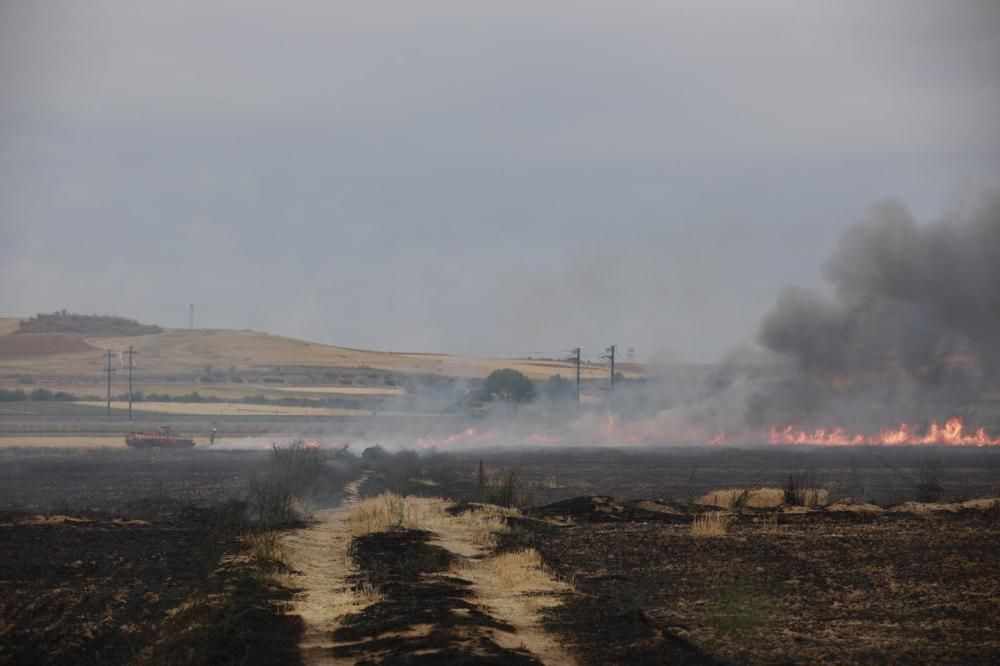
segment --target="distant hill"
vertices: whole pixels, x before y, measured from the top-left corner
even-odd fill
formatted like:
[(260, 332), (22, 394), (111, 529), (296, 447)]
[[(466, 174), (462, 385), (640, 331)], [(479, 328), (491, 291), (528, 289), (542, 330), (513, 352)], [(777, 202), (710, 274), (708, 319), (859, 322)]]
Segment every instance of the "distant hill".
[(20, 322), (14, 334), (33, 333), (70, 333), (89, 336), (134, 336), (160, 333), (163, 329), (155, 325), (146, 325), (134, 320), (116, 316), (74, 314), (63, 310), (50, 314), (39, 314)]
[[(0, 355), (0, 385), (5, 377), (28, 373), (42, 384), (47, 376), (87, 375), (101, 377), (105, 360), (100, 350), (119, 351), (135, 346), (140, 376), (147, 378), (177, 375), (205, 375), (222, 370), (225, 375), (232, 369), (238, 374), (249, 372), (278, 377), (312, 372), (328, 381), (341, 382), (340, 370), (363, 374), (368, 371), (404, 375), (430, 375), (459, 378), (483, 378), (496, 369), (507, 367), (519, 370), (534, 380), (545, 380), (557, 373), (568, 379), (575, 373), (574, 365), (565, 361), (491, 358), (419, 353), (404, 353), (363, 350), (309, 342), (253, 331), (198, 329), (165, 329), (162, 334), (141, 336), (78, 336), (94, 349), (82, 349), (75, 353), (63, 348), (50, 347), (26, 350), (20, 345), (12, 346), (7, 354)], [(597, 379), (607, 376), (606, 367), (596, 364), (584, 364), (581, 369), (582, 379)], [(42, 337), (37, 335), (0, 335), (0, 348), (4, 338), (10, 339)], [(0, 318), (0, 334), (12, 320)], [(335, 373), (335, 379), (328, 379), (324, 372)], [(122, 362), (117, 355), (114, 361), (119, 368)]]

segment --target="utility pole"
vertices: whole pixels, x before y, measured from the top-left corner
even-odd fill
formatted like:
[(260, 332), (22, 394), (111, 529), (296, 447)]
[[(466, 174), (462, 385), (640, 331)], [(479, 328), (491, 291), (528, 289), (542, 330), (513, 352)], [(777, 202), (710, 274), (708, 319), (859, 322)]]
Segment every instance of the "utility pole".
[(578, 406), (581, 401), (581, 347), (576, 347), (575, 352), (576, 385), (577, 399)]
[(129, 368), (128, 399), (128, 419), (130, 422), (133, 420), (132, 415), (133, 385), (133, 347), (129, 346), (128, 350)]
[(613, 392), (615, 380), (615, 359), (616, 345), (612, 345), (605, 350), (607, 352), (601, 357), (610, 361), (610, 378), (609, 401)]
[(606, 354), (601, 357), (610, 361), (610, 382), (612, 390), (615, 382), (615, 361), (616, 345), (612, 345), (606, 349)]
[(111, 351), (110, 348), (107, 352), (107, 365), (106, 369), (107, 375), (107, 415), (111, 415), (111, 372), (112, 368), (111, 363)]
[(193, 330), (194, 326), (194, 310), (195, 306), (192, 302), (189, 306), (189, 330)]

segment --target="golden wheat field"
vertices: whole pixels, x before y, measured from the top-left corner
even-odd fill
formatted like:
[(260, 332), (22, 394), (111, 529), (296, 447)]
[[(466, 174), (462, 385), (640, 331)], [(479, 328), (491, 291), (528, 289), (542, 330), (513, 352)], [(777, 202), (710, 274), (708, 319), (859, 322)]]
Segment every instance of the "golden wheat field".
[(285, 386), (277, 387), (271, 386), (253, 385), (252, 388), (259, 390), (270, 390), (288, 393), (325, 394), (355, 396), (391, 396), (400, 395), (405, 392), (399, 388), (386, 387), (344, 386)]
[[(333, 416), (370, 414), (371, 411), (341, 408), (329, 408), (274, 405), (261, 405), (238, 403), (185, 403), (163, 402), (143, 402), (133, 404), (133, 410), (169, 414), (203, 415), (222, 416), (255, 415), (296, 416)], [(112, 401), (111, 406), (115, 409), (127, 409), (129, 403), (122, 401)], [(97, 406), (105, 406), (106, 402), (96, 401), (82, 401), (73, 404)]]
[(43, 448), (88, 449), (116, 447), (125, 447), (123, 436), (42, 436), (20, 435), (5, 435), (0, 437), (0, 449), (13, 447), (26, 448)]
[[(60, 374), (100, 374), (105, 364), (104, 350), (117, 352), (133, 346), (136, 352), (135, 363), (139, 374), (199, 373), (209, 366), (221, 369), (266, 369), (282, 367), (318, 367), (356, 369), (408, 374), (420, 374), (469, 378), (484, 377), (494, 370), (506, 367), (515, 368), (536, 381), (559, 373), (568, 378), (576, 371), (568, 361), (514, 359), (383, 351), (371, 351), (310, 342), (248, 330), (182, 329), (167, 329), (158, 334), (121, 337), (88, 337), (83, 339), (93, 350), (0, 359), (0, 374), (29, 373), (35, 375)], [(604, 377), (607, 371), (602, 364), (584, 364), (580, 370), (583, 379)], [(17, 326), (18, 319), (0, 318), (0, 337), (13, 332)], [(626, 364), (619, 368), (626, 377), (636, 374)]]

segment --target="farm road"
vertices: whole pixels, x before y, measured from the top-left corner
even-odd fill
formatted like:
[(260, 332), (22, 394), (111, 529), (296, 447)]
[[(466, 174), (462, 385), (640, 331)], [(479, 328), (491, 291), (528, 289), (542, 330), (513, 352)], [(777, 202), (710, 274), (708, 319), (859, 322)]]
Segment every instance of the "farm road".
[(299, 647), (305, 664), (323, 664), (336, 663), (332, 656), (333, 634), (338, 625), (338, 618), (359, 606), (347, 577), (354, 573), (348, 554), (351, 539), (351, 532), (347, 519), (353, 504), (358, 503), (360, 488), (368, 476), (364, 474), (344, 486), (342, 503), (337, 507), (317, 510), (314, 515), (314, 524), (289, 534), (283, 540), (287, 563), (292, 571), (290, 587), (300, 590), (293, 601), (291, 613), (301, 617), (305, 626)]
[[(448, 609), (446, 615), (428, 623), (416, 622), (405, 628), (390, 620), (390, 627), (369, 626), (357, 635), (357, 623), (372, 614), (386, 620), (399, 600), (372, 590), (370, 594), (357, 592), (359, 569), (350, 556), (352, 535), (348, 518), (358, 501), (365, 475), (345, 485), (343, 503), (335, 508), (316, 511), (314, 524), (285, 536), (286, 560), (293, 571), (289, 586), (298, 590), (291, 612), (300, 616), (305, 624), (299, 650), (305, 664), (351, 664), (367, 660), (377, 661), (408, 651), (404, 646), (436, 645), (441, 655), (475, 660), (480, 657), (489, 663), (548, 664), (573, 664), (576, 660), (549, 634), (542, 629), (539, 610), (559, 603), (569, 587), (534, 570), (530, 581), (522, 581), (497, 561), (504, 556), (494, 556), (489, 549), (474, 543), (474, 533), (463, 520), (449, 519), (435, 525), (426, 546), (442, 553), (453, 563), (447, 571), (419, 573), (415, 589), (423, 590), (458, 582), (466, 589), (461, 595), (470, 603)], [(420, 602), (418, 594), (403, 603), (441, 609), (441, 599), (430, 598)], [(437, 504), (442, 511), (448, 502), (439, 498), (408, 498), (408, 501)], [(397, 650), (395, 655), (386, 653), (385, 648), (395, 642)], [(469, 624), (469, 615), (483, 619)], [(408, 532), (396, 533), (406, 541)], [(446, 607), (455, 598), (443, 600)]]

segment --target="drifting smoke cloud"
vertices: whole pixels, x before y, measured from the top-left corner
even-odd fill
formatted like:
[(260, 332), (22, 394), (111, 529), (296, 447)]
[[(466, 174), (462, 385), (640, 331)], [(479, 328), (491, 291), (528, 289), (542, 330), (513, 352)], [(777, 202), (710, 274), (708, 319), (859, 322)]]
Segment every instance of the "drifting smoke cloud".
[(848, 229), (824, 269), (835, 288), (834, 298), (795, 287), (782, 292), (774, 309), (762, 321), (758, 340), (765, 347), (794, 361), (797, 375), (757, 393), (751, 401), (748, 419), (754, 425), (770, 420), (822, 419), (827, 415), (839, 420), (874, 421), (891, 411), (902, 417), (940, 418), (943, 412), (975, 411), (982, 391), (997, 384), (1000, 362), (1000, 192), (992, 192), (974, 209), (956, 212), (930, 225), (917, 225), (903, 204), (893, 201), (877, 205), (870, 220)]
[[(618, 382), (612, 396), (590, 393), (591, 403), (579, 409), (569, 383), (539, 384), (535, 402), (517, 406), (498, 400), (481, 404), (477, 418), (469, 418), (467, 409), (481, 393), (481, 383), (430, 378), (408, 380), (406, 395), (385, 402), (381, 412), (401, 411), (413, 416), (358, 433), (359, 448), (376, 443), (389, 449), (438, 449), (511, 446), (667, 444), (846, 443), (856, 435), (883, 433), (902, 425), (895, 443), (934, 443), (941, 440), (982, 445), (972, 428), (1000, 426), (1000, 410), (987, 398), (1000, 390), (1000, 210), (1000, 191), (985, 196), (977, 206), (955, 212), (932, 224), (919, 225), (899, 201), (876, 205), (869, 220), (848, 229), (823, 269), (834, 288), (831, 295), (795, 288), (786, 289), (760, 324), (759, 347), (738, 348), (715, 366), (671, 364), (652, 368), (643, 379)], [(808, 435), (796, 443), (774, 438), (787, 427), (837, 430), (834, 437)], [(970, 429), (944, 437), (923, 435), (954, 416), (966, 421)], [(982, 434), (986, 444), (999, 444), (1000, 440)]]

